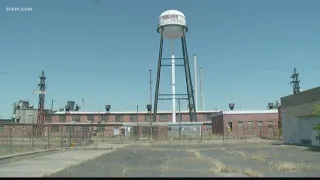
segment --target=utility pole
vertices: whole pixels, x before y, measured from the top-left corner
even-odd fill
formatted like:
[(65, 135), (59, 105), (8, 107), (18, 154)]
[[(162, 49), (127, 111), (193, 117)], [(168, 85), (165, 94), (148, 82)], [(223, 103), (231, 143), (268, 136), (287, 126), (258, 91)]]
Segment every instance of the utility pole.
[[(149, 91), (150, 97), (150, 106), (152, 106), (152, 70), (150, 67), (149, 72), (149, 90), (150, 92)], [(150, 139), (152, 142), (152, 107), (150, 110)]]
[[(149, 86), (150, 100), (150, 105), (152, 105), (152, 70), (150, 67), (149, 72)], [(150, 112), (152, 112), (151, 110)]]
[(178, 104), (179, 108), (178, 106), (179, 110), (178, 108), (179, 112), (179, 141), (180, 143), (181, 135), (181, 129), (182, 131), (181, 126), (181, 121), (182, 119), (181, 114), (181, 110), (180, 97), (178, 99)]
[(300, 92), (300, 88), (299, 84), (300, 82), (299, 78), (299, 74), (296, 69), (295, 67), (293, 73), (290, 77), (292, 80), (290, 83), (292, 86), (293, 90), (293, 94), (299, 93)]

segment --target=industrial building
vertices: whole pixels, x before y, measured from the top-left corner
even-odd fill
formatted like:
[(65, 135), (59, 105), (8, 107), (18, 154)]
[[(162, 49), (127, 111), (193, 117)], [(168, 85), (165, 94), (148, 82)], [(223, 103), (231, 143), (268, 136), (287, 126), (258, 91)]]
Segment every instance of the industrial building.
[(236, 138), (241, 138), (250, 136), (251, 137), (263, 137), (274, 136), (278, 131), (278, 120), (279, 118), (278, 113), (278, 109), (268, 109), (264, 110), (230, 110), (222, 111), (215, 113), (212, 117), (212, 134), (222, 134), (225, 136)]
[[(35, 124), (37, 123), (38, 113), (38, 109), (35, 109), (34, 106), (30, 105), (28, 100), (21, 100), (17, 103), (14, 103), (13, 112), (13, 116), (12, 120), (14, 123), (31, 124)], [(48, 121), (49, 119), (49, 115), (51, 114), (51, 110), (44, 110), (45, 114), (45, 115), (47, 118)]]
[(310, 145), (316, 146), (320, 146), (320, 142), (319, 137), (317, 133), (313, 131), (313, 127), (318, 124), (320, 124), (320, 116), (315, 116), (313, 110), (315, 104), (319, 103), (320, 99), (320, 86), (315, 88), (287, 96), (281, 98), (281, 114), (283, 133), (284, 143), (290, 143), (309, 146)]
[[(112, 112), (113, 111), (107, 112), (91, 112), (73, 111), (67, 112), (63, 111), (54, 113), (52, 117), (52, 123), (97, 123), (101, 122), (108, 123), (115, 123), (113, 122), (119, 123), (142, 122), (150, 122), (151, 114), (150, 112)], [(197, 114), (198, 121), (202, 122), (206, 125), (211, 125), (211, 116), (217, 111), (198, 111)], [(156, 122), (172, 122), (172, 111), (163, 111), (157, 113)], [(190, 122), (189, 112), (184, 111), (180, 112), (181, 116), (181, 122)], [(178, 112), (176, 116), (179, 121), (180, 118)]]

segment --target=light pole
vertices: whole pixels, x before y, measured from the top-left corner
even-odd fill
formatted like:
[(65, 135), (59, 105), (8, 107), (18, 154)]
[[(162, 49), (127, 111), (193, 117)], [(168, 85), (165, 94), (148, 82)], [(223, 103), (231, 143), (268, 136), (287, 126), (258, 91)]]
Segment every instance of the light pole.
[(179, 108), (178, 106), (179, 110), (178, 108), (179, 112), (179, 141), (180, 143), (181, 135), (181, 119), (182, 121), (181, 112), (180, 100), (180, 96), (178, 99), (178, 104)]
[(152, 142), (152, 113), (151, 115), (152, 105), (151, 104), (147, 104), (147, 106), (146, 106), (148, 113), (149, 111), (149, 116), (150, 118), (149, 117), (150, 121), (150, 139)]
[[(136, 106), (137, 110), (136, 108), (137, 112), (137, 137), (138, 135), (139, 133), (139, 137), (140, 136), (139, 125), (138, 127), (139, 117), (139, 106), (138, 105)], [(140, 139), (140, 137), (138, 138)]]

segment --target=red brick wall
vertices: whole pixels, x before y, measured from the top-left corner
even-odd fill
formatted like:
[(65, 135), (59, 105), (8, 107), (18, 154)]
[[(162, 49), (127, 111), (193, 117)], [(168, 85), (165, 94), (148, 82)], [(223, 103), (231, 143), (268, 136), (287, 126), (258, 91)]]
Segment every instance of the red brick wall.
[[(277, 128), (273, 131), (277, 131), (278, 125), (278, 118), (279, 118), (277, 113), (272, 113), (274, 114), (267, 113), (269, 114), (240, 114), (224, 115), (223, 118), (223, 123), (224, 121), (223, 127), (224, 131), (224, 135), (233, 136), (256, 135), (260, 134), (263, 130), (264, 135), (268, 128), (268, 121), (272, 121), (275, 128)], [(232, 131), (228, 133), (228, 122), (232, 122)], [(252, 121), (252, 130), (251, 132), (248, 128), (248, 121)], [(238, 121), (242, 121), (242, 129), (239, 129), (238, 125)], [(258, 127), (258, 122), (262, 120), (262, 128)]]
[[(207, 121), (211, 121), (211, 119), (209, 118), (207, 118), (209, 114), (211, 115), (212, 113), (199, 113), (197, 115), (198, 122)], [(160, 121), (160, 115), (157, 116), (157, 122), (171, 122), (172, 120), (172, 114), (170, 113), (167, 114), (167, 118)], [(190, 121), (189, 114), (187, 113), (182, 113), (182, 122), (188, 122)], [(144, 114), (139, 114), (139, 122), (146, 122), (146, 116), (149, 116), (149, 114), (148, 114), (142, 113)], [(122, 122), (131, 122), (130, 119), (130, 114), (123, 114), (122, 117)], [(109, 118), (108, 122), (115, 122), (116, 114), (109, 114), (108, 117)], [(52, 122), (59, 123), (59, 115), (53, 115), (52, 120)], [(86, 123), (87, 115), (80, 115), (80, 122)], [(100, 121), (101, 117), (101, 116), (99, 113), (98, 115), (94, 115), (94, 121), (95, 123)], [(72, 120), (72, 115), (68, 114), (67, 114), (66, 118), (66, 122), (71, 122)], [(179, 122), (179, 117), (177, 112), (176, 121)], [(135, 115), (137, 114), (133, 114), (131, 115)]]

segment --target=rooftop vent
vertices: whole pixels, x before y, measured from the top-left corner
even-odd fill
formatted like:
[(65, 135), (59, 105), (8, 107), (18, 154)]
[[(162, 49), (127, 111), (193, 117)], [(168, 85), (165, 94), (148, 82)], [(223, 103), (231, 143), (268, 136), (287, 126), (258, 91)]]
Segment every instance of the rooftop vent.
[(75, 110), (75, 111), (79, 111), (80, 110), (80, 106), (78, 105), (76, 105)]
[(229, 103), (229, 106), (230, 110), (233, 110), (235, 106), (235, 104), (233, 103)]
[(146, 107), (149, 113), (150, 111), (151, 113), (152, 105), (151, 104), (147, 104)]
[(268, 109), (273, 109), (274, 105), (274, 103), (270, 102), (268, 104)]
[(66, 112), (69, 112), (70, 111), (70, 107), (71, 106), (67, 105), (65, 107)]
[(105, 109), (108, 113), (110, 111), (111, 107), (111, 105), (105, 105)]

